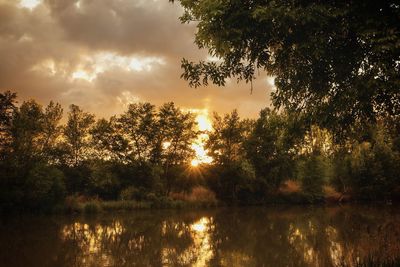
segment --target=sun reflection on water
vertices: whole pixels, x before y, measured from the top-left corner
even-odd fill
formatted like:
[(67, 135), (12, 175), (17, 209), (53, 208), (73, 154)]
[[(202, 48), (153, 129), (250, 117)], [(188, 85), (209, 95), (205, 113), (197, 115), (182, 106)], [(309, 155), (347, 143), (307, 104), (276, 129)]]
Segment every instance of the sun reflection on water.
[[(184, 228), (189, 231), (189, 236), (191, 241), (191, 245), (179, 253), (175, 249), (165, 245), (162, 249), (163, 265), (166, 266), (177, 263), (180, 265), (189, 266), (194, 266), (199, 267), (208, 266), (209, 261), (213, 258), (214, 253), (212, 249), (210, 232), (213, 228), (212, 227), (212, 218), (203, 217), (198, 220), (190, 224), (185, 226)], [(164, 223), (162, 229), (163, 234), (166, 234), (166, 230), (168, 227), (166, 223)], [(182, 231), (178, 231), (178, 237), (184, 239), (184, 234)], [(177, 229), (181, 226), (177, 225), (171, 226)], [(171, 261), (174, 257), (177, 261)]]

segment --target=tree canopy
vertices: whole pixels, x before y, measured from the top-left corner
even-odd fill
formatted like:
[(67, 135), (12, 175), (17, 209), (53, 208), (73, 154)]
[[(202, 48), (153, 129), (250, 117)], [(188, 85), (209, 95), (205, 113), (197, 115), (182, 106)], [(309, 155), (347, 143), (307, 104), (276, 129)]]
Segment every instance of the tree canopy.
[(184, 72), (181, 76), (195, 87), (211, 82), (218, 85), (225, 85), (226, 80), (233, 77), (250, 83), (256, 76), (257, 70), (264, 70), (275, 78), (276, 91), (272, 93), (273, 105), (277, 108), (284, 108), (290, 111), (304, 112), (318, 124), (341, 132), (354, 122), (372, 121), (381, 116), (398, 116), (400, 109), (399, 77), (400, 73), (400, 4), (396, 1), (332, 1), (236, 0), (179, 0), (185, 11), (181, 18), (182, 23), (197, 22), (195, 42), (199, 48), (206, 48), (211, 55), (221, 59), (219, 62), (202, 61), (195, 63), (183, 58), (182, 65)]

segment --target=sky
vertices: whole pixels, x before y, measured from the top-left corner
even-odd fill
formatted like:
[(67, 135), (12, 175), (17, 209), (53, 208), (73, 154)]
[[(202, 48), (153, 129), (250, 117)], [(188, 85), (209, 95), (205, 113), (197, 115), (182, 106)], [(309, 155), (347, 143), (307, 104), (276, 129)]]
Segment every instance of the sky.
[(206, 50), (199, 50), (194, 43), (196, 24), (180, 24), (179, 17), (183, 11), (177, 2), (173, 4), (166, 0), (0, 0), (0, 91), (10, 90), (17, 93), (19, 101), (34, 99), (45, 105), (51, 100), (61, 103), (65, 110), (71, 104), (75, 104), (100, 117), (106, 117), (123, 112), (128, 104), (134, 102), (149, 102), (156, 105), (172, 101), (181, 108), (205, 110), (209, 112), (227, 113), (236, 108), (241, 116), (253, 118), (257, 116), (260, 110), (270, 104), (269, 96), (273, 86), (273, 79), (261, 73), (253, 84), (253, 94), (250, 93), (250, 84), (238, 83), (234, 80), (229, 81), (225, 87), (209, 86), (195, 89), (188, 86), (187, 82), (180, 78), (181, 73), (180, 62), (183, 57), (193, 61), (214, 59), (208, 55)]

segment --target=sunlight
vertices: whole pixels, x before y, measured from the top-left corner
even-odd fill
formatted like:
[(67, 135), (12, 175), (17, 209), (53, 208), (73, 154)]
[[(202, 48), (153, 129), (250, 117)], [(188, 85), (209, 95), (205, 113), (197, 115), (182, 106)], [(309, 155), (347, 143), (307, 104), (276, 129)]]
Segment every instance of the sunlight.
[(198, 125), (199, 130), (202, 131), (211, 131), (212, 129), (212, 123), (208, 117), (208, 112), (204, 112), (203, 110), (203, 113), (198, 114), (196, 117), (196, 121)]
[(202, 134), (196, 142), (191, 145), (192, 148), (195, 152), (195, 159), (192, 160), (192, 166), (197, 166), (201, 163), (211, 164), (210, 163), (214, 160), (208, 155), (208, 151), (204, 148), (206, 139), (205, 138), (209, 139), (208, 138), (208, 134), (206, 138), (205, 136), (204, 138), (205, 134)]
[(99, 74), (115, 69), (117, 69), (129, 72), (148, 72), (152, 71), (155, 67), (164, 65), (166, 64), (163, 58), (157, 57), (129, 56), (121, 56), (115, 53), (105, 52), (101, 52), (103, 53), (98, 53), (93, 56), (83, 58), (81, 64), (79, 64), (74, 72), (71, 73), (71, 77), (73, 80), (78, 79), (83, 79), (91, 82), (96, 79)]
[(165, 143), (164, 141), (162, 145), (163, 149), (167, 149), (169, 146), (170, 148), (171, 142), (166, 141)]
[(22, 7), (27, 8), (32, 10), (33, 9), (41, 3), (41, 0), (21, 0), (19, 4)]
[(208, 218), (204, 217), (202, 218), (198, 221), (192, 224), (191, 227), (192, 230), (198, 232), (204, 232), (206, 230), (207, 226), (209, 223), (209, 222)]
[(189, 111), (196, 114), (195, 120), (197, 124), (197, 129), (203, 133), (199, 134), (196, 140), (192, 144), (191, 146), (195, 153), (195, 158), (191, 162), (191, 167), (196, 167), (202, 164), (208, 164), (212, 163), (213, 159), (208, 155), (208, 151), (205, 149), (205, 145), (209, 137), (207, 132), (212, 131), (212, 123), (209, 117), (208, 113), (208, 109), (190, 109)]
[(191, 162), (191, 166), (196, 167), (199, 165), (199, 161), (197, 159), (193, 159)]
[(270, 76), (269, 75), (266, 79), (266, 81), (267, 85), (271, 87), (271, 91), (276, 91), (275, 78), (276, 77)]
[(82, 70), (78, 70), (72, 73), (72, 79), (77, 80), (77, 79), (81, 79), (86, 80), (90, 82), (94, 80), (96, 76), (95, 74), (86, 72), (87, 71)]
[(213, 255), (213, 252), (210, 241), (210, 233), (209, 232), (212, 221), (206, 217), (202, 217), (201, 219), (191, 225), (191, 228), (193, 232), (192, 235), (196, 249), (196, 253), (198, 256), (195, 262), (193, 262), (192, 266), (208, 266), (208, 264)]

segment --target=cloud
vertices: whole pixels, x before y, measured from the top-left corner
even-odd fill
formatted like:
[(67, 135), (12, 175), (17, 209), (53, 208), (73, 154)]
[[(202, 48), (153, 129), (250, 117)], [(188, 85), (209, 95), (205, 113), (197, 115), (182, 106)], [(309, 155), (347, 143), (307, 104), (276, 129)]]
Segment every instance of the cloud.
[(260, 109), (268, 105), (269, 101), (268, 93), (273, 86), (263, 73), (254, 84), (254, 92), (250, 96), (250, 85), (231, 82), (226, 87), (188, 88), (187, 83), (180, 79), (180, 59), (185, 57), (195, 60), (208, 58), (205, 50), (200, 50), (193, 44), (195, 29), (194, 25), (180, 24), (178, 18), (182, 12), (180, 7), (165, 0), (78, 0), (0, 0), (0, 80), (0, 90), (10, 89), (17, 92), (21, 99), (35, 98), (44, 103), (54, 99), (65, 106), (74, 103), (98, 115), (107, 117), (123, 111), (127, 103), (134, 101), (148, 101), (159, 105), (168, 101), (174, 101), (177, 105), (187, 108), (206, 108), (220, 112), (228, 112), (236, 107), (243, 116), (255, 117)]

